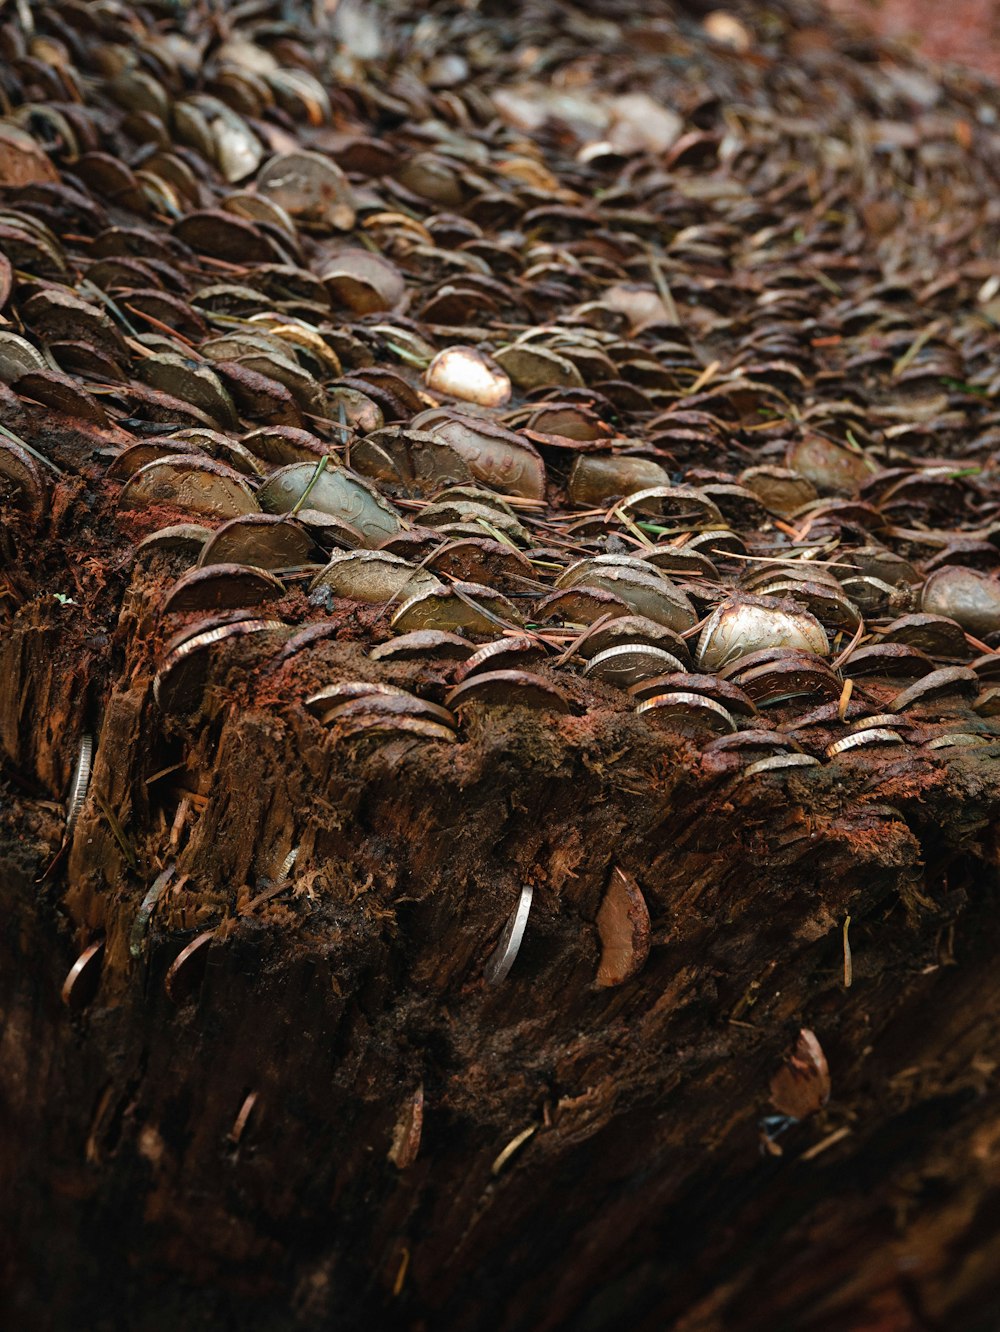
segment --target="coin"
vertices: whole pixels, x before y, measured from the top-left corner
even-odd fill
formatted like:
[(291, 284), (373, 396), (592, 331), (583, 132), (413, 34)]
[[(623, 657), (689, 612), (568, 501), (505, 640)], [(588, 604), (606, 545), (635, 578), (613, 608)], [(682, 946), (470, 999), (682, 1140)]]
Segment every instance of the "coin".
[(484, 976), (488, 984), (497, 985), (506, 977), (515, 961), (521, 946), (533, 899), (533, 886), (529, 884), (522, 887), (518, 903), (508, 919), (496, 948), (487, 960), (484, 970)]

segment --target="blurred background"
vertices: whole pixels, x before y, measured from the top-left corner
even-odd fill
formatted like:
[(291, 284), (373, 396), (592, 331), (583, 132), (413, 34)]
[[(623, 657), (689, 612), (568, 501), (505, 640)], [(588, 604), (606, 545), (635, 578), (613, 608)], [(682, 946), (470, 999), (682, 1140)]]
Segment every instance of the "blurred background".
[(874, 28), (883, 36), (916, 47), (934, 59), (965, 64), (1000, 79), (1000, 0), (828, 0), (829, 7), (842, 17), (858, 19)]

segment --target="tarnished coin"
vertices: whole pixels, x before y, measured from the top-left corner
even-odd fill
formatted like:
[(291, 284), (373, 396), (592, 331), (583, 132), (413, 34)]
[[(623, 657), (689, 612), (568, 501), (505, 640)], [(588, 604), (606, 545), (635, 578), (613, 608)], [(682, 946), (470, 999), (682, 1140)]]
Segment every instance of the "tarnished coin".
[(455, 731), (451, 727), (424, 717), (404, 714), (363, 710), (356, 714), (340, 717), (331, 723), (330, 731), (334, 741), (368, 739), (379, 742), (386, 738), (393, 739), (427, 740), (452, 744), (456, 741)]
[(647, 678), (629, 687), (628, 693), (639, 702), (669, 693), (695, 694), (719, 703), (732, 714), (749, 718), (754, 716), (757, 711), (753, 701), (741, 687), (712, 675), (683, 672), (673, 672)]
[(220, 563), (201, 568), (191, 569), (181, 576), (169, 590), (162, 604), (163, 614), (197, 610), (214, 610), (256, 606), (267, 600), (272, 600), (284, 595), (284, 587), (278, 578), (262, 569), (239, 564)]
[(81, 1011), (95, 998), (100, 981), (105, 946), (103, 940), (98, 940), (87, 947), (76, 960), (65, 978), (61, 991), (62, 1002), (73, 1011)]
[(799, 653), (788, 659), (772, 661), (749, 668), (739, 674), (739, 685), (758, 706), (764, 707), (796, 698), (806, 697), (825, 698), (839, 698), (843, 685), (832, 672), (818, 659), (808, 659)]
[(512, 634), (483, 645), (475, 650), (454, 672), (453, 679), (457, 685), (473, 674), (506, 669), (520, 669), (545, 659), (547, 654), (545, 646), (537, 639), (523, 635)]
[(599, 556), (577, 562), (557, 578), (557, 586), (570, 588), (584, 586), (610, 592), (628, 606), (634, 613), (679, 632), (689, 629), (696, 623), (698, 617), (688, 596), (646, 562), (628, 557)]
[(805, 611), (790, 611), (766, 601), (732, 599), (716, 609), (711, 615), (700, 636), (696, 654), (699, 665), (706, 669), (717, 669), (752, 652), (769, 647), (793, 648), (824, 656), (829, 655), (830, 647), (825, 630), (814, 616)]
[(449, 708), (459, 711), (472, 704), (499, 707), (519, 706), (565, 713), (569, 711), (568, 699), (558, 688), (536, 674), (519, 670), (494, 670), (471, 675), (450, 691), (445, 700)]
[(199, 934), (184, 947), (168, 968), (165, 978), (165, 988), (168, 998), (175, 1004), (181, 1004), (194, 996), (201, 985), (207, 966), (209, 947), (216, 934), (215, 929), (210, 929)]
[(717, 505), (699, 489), (692, 487), (654, 486), (632, 494), (618, 507), (631, 517), (655, 516), (655, 525), (660, 531), (661, 536), (670, 531), (694, 531), (724, 527), (723, 517)]
[(511, 601), (493, 590), (476, 584), (457, 583), (450, 586), (435, 583), (406, 599), (391, 621), (393, 629), (401, 632), (425, 628), (485, 634), (521, 621), (521, 616)]
[(921, 650), (903, 643), (883, 642), (869, 643), (854, 649), (841, 664), (841, 672), (850, 678), (863, 677), (915, 679), (928, 674), (935, 669), (934, 662)]
[(969, 632), (982, 636), (1000, 630), (1000, 580), (977, 570), (957, 565), (949, 565), (936, 570), (925, 582), (921, 596), (921, 607), (925, 613), (940, 615), (953, 620)]
[(632, 608), (622, 597), (602, 588), (582, 584), (557, 591), (537, 602), (534, 611), (535, 618), (540, 622), (555, 621), (572, 625), (588, 625), (600, 620), (607, 620), (609, 616), (616, 617), (628, 616)]
[(258, 492), (259, 506), (267, 512), (284, 513), (296, 510), (296, 506), (329, 515), (362, 533), (367, 544), (372, 547), (401, 530), (402, 523), (394, 508), (363, 480), (338, 466), (328, 466), (321, 472), (318, 466), (303, 462), (288, 465), (273, 472)]
[(438, 584), (433, 575), (397, 555), (381, 550), (365, 550), (334, 554), (310, 585), (310, 595), (325, 587), (333, 596), (343, 597), (370, 604), (385, 604), (413, 595), (419, 590)]
[(191, 513), (227, 518), (232, 518), (259, 511), (259, 506), (246, 482), (233, 471), (213, 461), (181, 456), (154, 461), (140, 468), (127, 482), (119, 498), (119, 507), (131, 509), (157, 503), (169, 505)]
[(260, 513), (229, 520), (214, 532), (204, 544), (198, 562), (202, 566), (231, 563), (266, 570), (279, 570), (303, 565), (308, 561), (312, 548), (312, 541), (300, 525), (284, 516)]
[(797, 752), (801, 749), (796, 741), (789, 737), (776, 732), (751, 729), (723, 735), (707, 743), (704, 747), (704, 753), (709, 754), (737, 753), (742, 754), (785, 752)]
[(649, 912), (642, 893), (635, 879), (619, 866), (615, 865), (596, 920), (602, 948), (596, 979), (597, 987), (604, 988), (620, 985), (638, 973), (644, 965), (650, 951), (651, 931)]
[(405, 691), (401, 690), (393, 694), (369, 692), (354, 698), (339, 701), (322, 713), (320, 720), (323, 725), (339, 724), (345, 721), (385, 719), (403, 717), (415, 717), (454, 729), (457, 721), (449, 710)]
[(992, 736), (967, 732), (947, 732), (927, 742), (923, 747), (930, 750), (950, 748), (981, 747), (1000, 739), (1000, 736)]
[(475, 645), (458, 635), (438, 630), (416, 630), (399, 636), (372, 649), (368, 656), (373, 660), (401, 661), (416, 660), (452, 662), (464, 662), (473, 654)]
[[(426, 432), (453, 449), (475, 480), (501, 493), (535, 499), (544, 499), (546, 474), (542, 460), (534, 445), (516, 433), (482, 417), (474, 417), (445, 409), (439, 409), (431, 413), (422, 413), (411, 420), (411, 429)], [(418, 442), (412, 450), (413, 468), (419, 476), (422, 472), (422, 452), (424, 445)]]
[(312, 151), (292, 151), (272, 157), (259, 172), (256, 181), (257, 192), (277, 203), (292, 217), (308, 225), (344, 231), (350, 230), (354, 225), (355, 213), (350, 187), (342, 171), (330, 158)]
[(192, 440), (168, 436), (153, 440), (141, 440), (127, 447), (110, 462), (104, 474), (110, 478), (127, 480), (132, 477), (144, 466), (152, 462), (193, 456), (200, 459), (204, 457), (202, 449)]
[(379, 695), (385, 697), (405, 697), (408, 693), (402, 687), (384, 682), (366, 681), (342, 681), (325, 686), (313, 692), (304, 699), (304, 706), (317, 717), (321, 716), (340, 703), (359, 698)]
[(690, 650), (687, 643), (678, 633), (643, 616), (625, 615), (611, 618), (582, 635), (576, 647), (576, 655), (588, 659), (607, 649), (621, 644), (650, 646), (663, 650), (683, 663), (683, 669), (690, 667)]
[(196, 706), (201, 699), (208, 674), (211, 649), (223, 643), (234, 642), (249, 635), (272, 635), (286, 632), (286, 625), (280, 620), (243, 619), (195, 633), (168, 651), (154, 678), (153, 689), (154, 699), (164, 713), (177, 713), (187, 711)]
[(0, 439), (0, 494), (10, 501), (12, 491), (16, 505), (35, 519), (39, 519), (45, 510), (48, 488), (42, 469), (28, 450), (12, 440)]
[(904, 615), (894, 620), (882, 630), (880, 641), (884, 643), (898, 643), (908, 645), (937, 659), (968, 660), (973, 654), (967, 643), (961, 627), (955, 620), (942, 615), (922, 612)]
[(956, 707), (973, 702), (979, 690), (979, 677), (970, 668), (953, 666), (941, 668), (931, 672), (896, 695), (889, 707), (894, 714), (916, 706)]
[(577, 504), (589, 507), (601, 505), (614, 498), (626, 497), (639, 491), (665, 484), (668, 480), (668, 475), (664, 468), (651, 459), (629, 456), (584, 454), (577, 458), (571, 471), (568, 486), (570, 498)]
[(137, 376), (150, 387), (192, 404), (223, 428), (236, 429), (237, 417), (232, 399), (219, 378), (206, 364), (194, 362), (175, 354), (165, 352), (155, 354), (140, 362), (137, 368)]
[(346, 307), (356, 314), (363, 315), (392, 310), (400, 304), (405, 293), (405, 283), (398, 268), (382, 256), (356, 248), (345, 248), (335, 254), (321, 276), (336, 308)]
[(161, 897), (173, 878), (175, 866), (172, 861), (156, 878), (143, 898), (129, 934), (129, 954), (135, 960), (142, 955), (144, 942), (151, 918)]
[(193, 523), (170, 524), (151, 533), (140, 541), (136, 547), (136, 556), (159, 553), (183, 555), (192, 560), (199, 557), (205, 544), (212, 535), (212, 528)]

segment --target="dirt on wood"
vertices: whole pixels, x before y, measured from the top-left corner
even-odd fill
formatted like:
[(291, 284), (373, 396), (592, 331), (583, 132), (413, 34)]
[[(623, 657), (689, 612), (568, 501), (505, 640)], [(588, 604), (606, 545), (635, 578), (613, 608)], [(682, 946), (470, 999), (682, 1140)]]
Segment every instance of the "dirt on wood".
[(13, 10), (0, 27), (7, 114), (0, 120), (0, 896), (0, 1304), (11, 1327), (49, 1329), (451, 1329), (517, 1332), (989, 1329), (1000, 1320), (998, 878), (1000, 863), (1000, 298), (997, 86), (971, 72), (941, 72), (837, 26), (820, 6), (587, 5), (82, 6), (70, 1)]

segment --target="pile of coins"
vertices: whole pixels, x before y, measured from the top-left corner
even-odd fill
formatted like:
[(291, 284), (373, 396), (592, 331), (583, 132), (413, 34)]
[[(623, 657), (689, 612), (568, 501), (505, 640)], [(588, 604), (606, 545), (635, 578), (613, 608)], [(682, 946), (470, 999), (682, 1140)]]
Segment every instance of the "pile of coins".
[[(236, 645), (253, 643), (257, 666), (279, 665), (336, 640), (346, 607), (373, 669), (307, 683), (293, 699), (338, 746), (361, 740), (460, 745), (468, 716), (502, 708), (572, 716), (610, 706), (677, 744), (743, 765), (748, 773), (854, 762), (872, 750), (989, 747), (1000, 734), (1000, 374), (1000, 218), (990, 180), (1000, 151), (995, 92), (971, 79), (940, 86), (904, 63), (844, 57), (776, 8), (754, 24), (729, 14), (669, 21), (522, 5), (506, 46), (486, 13), (432, 3), (414, 23), (402, 5), (287, 16), (281, 5), (200, 6), (20, 5), (0, 27), (6, 113), (0, 122), (0, 378), (6, 386), (0, 448), (11, 633), (32, 561), (70, 511), (100, 515), (102, 550), (79, 550), (78, 599), (89, 597), (109, 544), (159, 590), (133, 629), (152, 646), (151, 694), (164, 718), (195, 713)], [(426, 666), (422, 692), (393, 671)], [(627, 88), (617, 65), (629, 48)]]

